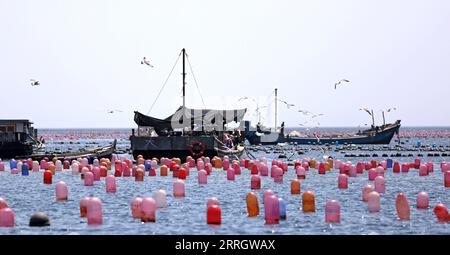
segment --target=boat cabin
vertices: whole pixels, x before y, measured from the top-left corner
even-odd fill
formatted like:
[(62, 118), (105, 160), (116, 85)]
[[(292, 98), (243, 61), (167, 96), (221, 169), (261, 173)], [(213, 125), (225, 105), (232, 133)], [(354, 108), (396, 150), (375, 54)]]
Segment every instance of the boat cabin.
[(0, 121), (0, 141), (3, 142), (18, 142), (16, 141), (22, 142), (26, 141), (30, 137), (36, 137), (37, 131), (30, 125), (34, 124), (28, 120), (24, 119), (4, 119)]

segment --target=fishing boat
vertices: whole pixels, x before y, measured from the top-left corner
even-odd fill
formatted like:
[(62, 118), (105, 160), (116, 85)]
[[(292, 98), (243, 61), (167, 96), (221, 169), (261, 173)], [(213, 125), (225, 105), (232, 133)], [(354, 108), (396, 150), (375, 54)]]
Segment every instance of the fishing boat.
[(183, 48), (179, 56), (182, 56), (182, 81), (183, 105), (178, 108), (175, 113), (165, 118), (158, 118), (140, 113), (139, 111), (135, 111), (134, 120), (138, 126), (137, 130), (133, 129), (130, 137), (131, 149), (134, 159), (141, 155), (146, 158), (174, 157), (184, 159), (189, 156), (195, 158), (204, 157), (224, 156), (226, 155), (233, 158), (239, 158), (243, 153), (245, 148), (241, 144), (244, 139), (239, 130), (243, 130), (243, 125), (239, 125), (239, 128), (230, 128), (226, 125), (232, 122), (241, 123), (246, 112), (246, 109), (221, 110), (209, 109), (192, 109), (185, 106), (185, 80), (186, 76), (185, 67), (186, 52)]
[[(315, 134), (308, 136), (301, 136), (303, 137), (289, 135), (284, 133), (284, 122), (283, 122), (279, 131), (275, 126), (275, 131), (266, 129), (259, 124), (255, 128), (251, 126), (251, 121), (245, 121), (245, 137), (251, 145), (272, 145), (280, 143), (309, 144), (389, 144), (396, 133), (398, 135), (401, 121), (399, 120), (393, 123), (387, 124), (385, 123), (384, 112), (383, 113), (383, 125), (377, 126), (376, 127), (372, 111), (372, 125), (370, 129), (342, 135), (333, 135)], [(275, 124), (277, 121), (277, 89), (275, 89)]]
[(33, 123), (26, 119), (4, 119), (0, 121), (0, 158), (12, 158), (25, 155), (30, 155), (33, 151), (33, 147), (41, 144), (37, 137), (37, 130), (32, 127)]
[(115, 151), (117, 140), (115, 139), (110, 145), (88, 149), (82, 149), (78, 151), (65, 153), (61, 152), (53, 152), (49, 153), (45, 152), (35, 152), (30, 155), (22, 157), (25, 158), (30, 158), (33, 160), (41, 160), (47, 158), (52, 161), (55, 157), (61, 160), (76, 160), (79, 158), (87, 158), (91, 164), (95, 158), (99, 159), (103, 158), (107, 158), (111, 159), (112, 155)]

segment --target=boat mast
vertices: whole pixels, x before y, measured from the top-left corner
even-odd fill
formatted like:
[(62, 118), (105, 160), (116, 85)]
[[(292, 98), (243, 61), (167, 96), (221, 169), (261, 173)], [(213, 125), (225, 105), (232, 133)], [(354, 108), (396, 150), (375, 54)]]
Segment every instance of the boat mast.
[(186, 77), (185, 68), (185, 48), (182, 49), (182, 54), (183, 72), (182, 71), (183, 79), (182, 81), (183, 83), (182, 91), (183, 95), (183, 110), (185, 107), (185, 75)]
[(373, 110), (371, 110), (372, 115), (371, 113), (372, 119), (372, 126), (375, 127), (374, 116)]
[(383, 110), (382, 112), (383, 122), (383, 126), (385, 126), (385, 115)]
[(275, 88), (275, 133), (277, 129), (277, 88)]

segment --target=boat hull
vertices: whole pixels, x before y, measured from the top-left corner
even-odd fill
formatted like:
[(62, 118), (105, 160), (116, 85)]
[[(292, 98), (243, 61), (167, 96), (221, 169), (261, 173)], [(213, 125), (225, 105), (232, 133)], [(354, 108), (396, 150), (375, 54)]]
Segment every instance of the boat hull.
[(0, 158), (7, 159), (9, 159), (31, 154), (33, 150), (33, 146), (30, 144), (25, 144), (21, 142), (3, 142), (1, 143), (0, 144)]
[[(133, 156), (136, 159), (138, 155), (142, 155), (145, 158), (151, 158), (155, 157), (158, 158), (165, 157), (172, 158), (174, 157), (184, 159), (188, 156), (192, 156), (193, 158), (197, 158), (203, 156), (211, 157), (218, 156), (218, 152), (214, 148), (220, 147), (215, 138), (211, 136), (160, 136), (156, 137), (142, 136), (130, 136), (131, 148)], [(189, 147), (196, 143), (201, 143), (204, 147), (203, 154), (198, 150), (192, 153)]]
[(384, 130), (371, 134), (360, 135), (356, 135), (348, 137), (325, 137), (321, 138), (303, 137), (288, 137), (274, 132), (268, 133), (261, 135), (257, 135), (256, 131), (248, 131), (246, 135), (246, 139), (253, 145), (259, 144), (264, 145), (268, 145), (289, 142), (287, 143), (306, 144), (373, 144), (389, 144), (393, 138), (394, 134), (398, 133), (400, 126), (399, 122), (389, 127)]

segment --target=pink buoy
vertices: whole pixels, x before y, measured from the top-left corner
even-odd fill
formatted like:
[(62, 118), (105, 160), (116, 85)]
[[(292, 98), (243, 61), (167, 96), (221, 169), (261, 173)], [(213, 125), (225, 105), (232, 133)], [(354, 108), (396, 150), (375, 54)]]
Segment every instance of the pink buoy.
[(377, 176), (375, 179), (375, 191), (379, 193), (385, 193), (385, 180), (383, 176)]
[(198, 183), (201, 184), (207, 184), (207, 172), (205, 170), (201, 170), (199, 171), (198, 172)]
[(7, 200), (4, 200), (1, 196), (0, 198), (0, 209), (7, 208), (9, 207), (6, 201)]
[(270, 195), (274, 195), (274, 192), (272, 190), (268, 189), (267, 191), (266, 189), (263, 193), (263, 203), (266, 203), (266, 197), (267, 199)]
[(260, 189), (261, 187), (261, 178), (257, 175), (252, 175), (251, 178), (251, 189)]
[(268, 195), (265, 199), (264, 207), (265, 213), (265, 224), (278, 224), (280, 219), (280, 206), (278, 198), (276, 196), (272, 194), (273, 195)]
[(196, 165), (197, 169), (198, 170), (203, 170), (205, 166), (205, 165), (204, 161), (200, 160), (197, 161), (197, 167)]
[(397, 214), (400, 220), (410, 220), (410, 209), (408, 201), (406, 197), (403, 193), (399, 193), (396, 198), (396, 206)]
[(82, 180), (83, 178), (84, 180), (85, 173), (90, 172), (88, 168), (86, 167), (82, 167), (81, 172), (81, 176), (80, 174)]
[(57, 183), (55, 188), (56, 194), (56, 200), (67, 200), (68, 198), (68, 188), (66, 183), (62, 181), (61, 181)]
[(373, 191), (375, 190), (373, 186), (369, 184), (365, 186), (364, 187), (362, 193), (362, 200), (365, 202), (369, 201), (368, 200), (368, 194)]
[(155, 199), (157, 207), (160, 208), (166, 207), (167, 203), (167, 194), (165, 190), (161, 189), (157, 191), (156, 191), (155, 195)]
[(206, 163), (205, 166), (204, 170), (207, 172), (207, 175), (210, 175), (212, 171), (212, 164), (210, 163)]
[(268, 166), (265, 164), (261, 164), (259, 168), (260, 172), (260, 175), (263, 176), (268, 176), (269, 170), (268, 171)]
[(5, 171), (5, 167), (3, 162), (0, 158), (0, 171)]
[(336, 169), (340, 169), (342, 162), (338, 159), (337, 158), (334, 162), (334, 168)]
[[(18, 174), (19, 172), (20, 171), (16, 168), (12, 168), (14, 169), (11, 169), (11, 174)], [(50, 173), (51, 173), (51, 172), (50, 171)]]
[(89, 225), (96, 224), (101, 224), (103, 223), (102, 216), (102, 204), (100, 199), (96, 197), (92, 197), (92, 198), (88, 200), (87, 207), (87, 222)]
[(61, 160), (57, 160), (55, 164), (55, 170), (57, 171), (61, 171), (63, 170), (63, 166)]
[(278, 168), (274, 169), (273, 173), (274, 177), (273, 175), (274, 181), (276, 183), (282, 183), (283, 179), (283, 170), (281, 168), (277, 167)]
[(348, 187), (348, 178), (346, 174), (340, 174), (338, 177), (338, 188), (341, 189), (347, 189)]
[(131, 175), (130, 166), (129, 168), (126, 162), (122, 162), (121, 165), (122, 163), (122, 176), (125, 177), (130, 177)]
[(404, 174), (405, 173), (409, 172), (409, 168), (410, 168), (408, 163), (403, 163), (401, 167), (401, 170)]
[(259, 169), (257, 164), (253, 164), (251, 168), (250, 172), (253, 176), (253, 174), (257, 174), (259, 173)]
[(87, 186), (93, 186), (94, 180), (94, 176), (92, 172), (86, 172), (84, 175), (84, 185)]
[(419, 168), (419, 176), (424, 176), (428, 175), (428, 169), (427, 165), (423, 164), (421, 164)]
[(173, 196), (176, 197), (184, 197), (185, 195), (185, 186), (183, 181), (179, 179), (173, 183)]
[(325, 217), (325, 221), (329, 223), (339, 223), (340, 221), (340, 205), (338, 201), (334, 200), (329, 200), (326, 202)]
[(421, 159), (420, 158), (416, 158), (414, 162), (414, 165), (416, 169), (420, 169), (419, 168), (421, 164)]
[(309, 165), (308, 162), (304, 162), (303, 161), (302, 166), (305, 170), (306, 171), (310, 170), (309, 169)]
[(138, 197), (137, 197), (133, 199), (130, 205), (131, 209), (132, 217), (136, 219), (138, 218), (140, 219), (142, 217), (142, 213), (141, 208), (142, 198)]
[(442, 162), (441, 163), (441, 171), (444, 172), (449, 171), (450, 169), (450, 163)]
[(123, 171), (123, 167), (122, 162), (121, 160), (116, 160), (114, 164), (114, 170), (117, 171), (121, 172)]
[(379, 166), (375, 168), (376, 172), (376, 176), (381, 176), (385, 177), (384, 176), (385, 169), (381, 166)]
[(78, 163), (73, 163), (71, 166), (72, 174), (79, 174), (79, 167)]
[(298, 179), (305, 179), (306, 175), (306, 171), (305, 168), (304, 168), (300, 166), (300, 168), (299, 166), (296, 170), (296, 174)]
[(371, 163), (369, 162), (364, 162), (364, 169), (367, 171), (369, 171), (372, 167)]
[(364, 164), (361, 162), (357, 162), (356, 166), (356, 170), (357, 174), (362, 174), (364, 170)]
[(40, 168), (39, 162), (37, 161), (33, 161), (32, 166), (32, 171), (35, 172), (39, 172)]
[[(93, 166), (95, 167), (99, 167), (100, 166), (100, 162), (97, 158), (93, 160)], [(112, 155), (113, 157), (112, 163), (115, 164), (114, 155)]]
[(208, 198), (207, 203), (207, 208), (213, 205), (217, 205), (219, 206), (220, 204), (218, 199), (214, 197), (210, 197), (212, 198)]
[(105, 180), (106, 190), (106, 192), (111, 193), (115, 193), (116, 191), (116, 177), (112, 175), (108, 175)]
[(427, 165), (427, 170), (428, 174), (434, 172), (434, 164), (431, 162), (427, 162), (426, 167)]
[(0, 209), (0, 227), (14, 227), (14, 213), (12, 209), (7, 207), (7, 208)]
[(93, 167), (92, 174), (93, 172), (94, 181), (100, 181), (100, 168), (98, 167)]
[(419, 192), (418, 196), (417, 197), (417, 208), (422, 209), (428, 209), (429, 205), (429, 200), (428, 193), (424, 192)]
[(373, 181), (377, 175), (377, 172), (375, 168), (371, 168), (368, 173), (368, 179), (369, 181)]
[(380, 163), (381, 167), (383, 167), (383, 170), (386, 170), (387, 168), (387, 161), (386, 160), (382, 160)]
[(232, 167), (234, 171), (235, 176), (236, 175), (240, 175), (241, 173), (241, 169), (239, 163), (236, 162), (232, 164)]
[(223, 171), (224, 169), (225, 171), (229, 169), (230, 163), (228, 159), (224, 159), (222, 163), (223, 167)]
[(444, 186), (446, 187), (450, 187), (450, 169), (448, 172), (447, 170), (444, 174)]
[(350, 165), (349, 168), (348, 174), (349, 172), (349, 177), (356, 177), (357, 175), (357, 171), (355, 166), (354, 165)]
[(235, 174), (233, 169), (232, 168), (228, 168), (227, 173), (227, 180), (235, 180)]
[(369, 212), (379, 212), (380, 210), (380, 196), (378, 192), (374, 191), (373, 191), (369, 193), (367, 197), (368, 199), (368, 208)]
[(141, 217), (141, 221), (144, 222), (155, 222), (156, 220), (156, 203), (154, 199), (150, 197), (147, 197), (143, 199), (141, 203), (141, 213), (142, 211)]

